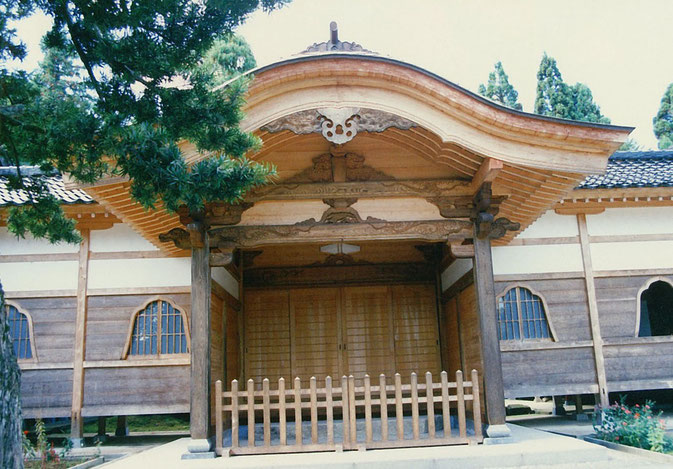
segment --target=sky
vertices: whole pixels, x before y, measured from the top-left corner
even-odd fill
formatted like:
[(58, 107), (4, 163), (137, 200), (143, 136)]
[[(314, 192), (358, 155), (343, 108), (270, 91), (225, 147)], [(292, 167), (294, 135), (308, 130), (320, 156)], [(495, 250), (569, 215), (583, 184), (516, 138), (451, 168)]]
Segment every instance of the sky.
[[(354, 41), (375, 52), (422, 67), (474, 92), (480, 84), (486, 82), (495, 62), (501, 61), (519, 95), (524, 111), (532, 112), (539, 64), (544, 52), (555, 58), (565, 81), (570, 84), (581, 82), (589, 86), (603, 114), (610, 118), (613, 124), (635, 126), (632, 136), (645, 148), (656, 149), (656, 139), (652, 130), (652, 119), (658, 110), (662, 95), (673, 79), (673, 0), (418, 0), (296, 0), (273, 13), (255, 12), (237, 31), (248, 40), (259, 66), (294, 55), (313, 43), (329, 40), (329, 21), (337, 21), (341, 41)], [(39, 38), (49, 23), (44, 18), (37, 17), (23, 22), (19, 28), (19, 34), (32, 51), (38, 50)], [(30, 70), (40, 58), (36, 53), (23, 66)]]

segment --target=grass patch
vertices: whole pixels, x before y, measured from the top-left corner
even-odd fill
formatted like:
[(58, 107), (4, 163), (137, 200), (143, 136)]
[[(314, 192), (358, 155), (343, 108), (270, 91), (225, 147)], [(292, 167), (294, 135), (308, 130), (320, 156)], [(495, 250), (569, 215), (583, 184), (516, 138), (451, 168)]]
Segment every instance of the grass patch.
[[(176, 414), (178, 415), (161, 415), (127, 416), (127, 424), (130, 432), (149, 432), (172, 431), (189, 431), (189, 415)], [(117, 417), (106, 417), (106, 433), (114, 433), (116, 427)], [(97, 433), (99, 424), (95, 421), (85, 423), (84, 428), (84, 433)]]

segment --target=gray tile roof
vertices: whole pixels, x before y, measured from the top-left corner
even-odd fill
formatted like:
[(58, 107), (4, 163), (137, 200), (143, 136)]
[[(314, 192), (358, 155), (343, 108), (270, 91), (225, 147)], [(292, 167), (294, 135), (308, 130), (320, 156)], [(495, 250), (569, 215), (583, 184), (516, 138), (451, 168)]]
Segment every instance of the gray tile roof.
[[(586, 178), (576, 189), (640, 188), (645, 187), (673, 187), (673, 150), (656, 151), (616, 152), (609, 159), (606, 173), (599, 175), (593, 175)], [(96, 202), (82, 190), (66, 190), (61, 175), (45, 176), (51, 193), (65, 204), (83, 204)], [(0, 167), (0, 206), (21, 205), (28, 202), (28, 195), (23, 191), (11, 191), (6, 188), (7, 174), (13, 174), (15, 168)], [(39, 174), (39, 170), (34, 167), (23, 167), (22, 172), (27, 175)]]
[(624, 188), (661, 187), (673, 187), (673, 150), (657, 151), (616, 152), (609, 159), (606, 172), (600, 175), (594, 175), (587, 177), (576, 189), (601, 189)]
[[(82, 190), (69, 190), (65, 189), (63, 180), (61, 175), (54, 175), (52, 176), (45, 176), (47, 184), (51, 193), (64, 204), (83, 204), (94, 203), (94, 200)], [(22, 205), (29, 201), (28, 194), (22, 190), (15, 191), (7, 189), (7, 174), (15, 174), (16, 168), (0, 167), (0, 206)], [(21, 172), (28, 176), (40, 174), (38, 169), (34, 167), (23, 167)]]

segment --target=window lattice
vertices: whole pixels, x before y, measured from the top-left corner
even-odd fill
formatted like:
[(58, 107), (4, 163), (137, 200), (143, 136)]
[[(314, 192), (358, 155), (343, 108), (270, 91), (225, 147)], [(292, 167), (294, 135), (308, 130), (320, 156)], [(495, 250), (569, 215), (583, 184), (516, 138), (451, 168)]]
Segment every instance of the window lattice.
[(551, 339), (551, 334), (543, 304), (539, 296), (535, 295), (528, 289), (521, 287), (515, 287), (507, 291), (498, 301), (498, 321), (500, 336), (500, 340)]
[(188, 349), (183, 317), (181, 311), (173, 307), (169, 302), (158, 300), (150, 303), (136, 315), (130, 343), (129, 355), (147, 355), (168, 354), (187, 353)]
[(26, 315), (22, 313), (15, 307), (11, 305), (7, 305), (6, 307), (8, 318), (8, 322), (10, 333), (12, 339), (14, 352), (18, 359), (32, 359), (32, 353), (29, 323)]

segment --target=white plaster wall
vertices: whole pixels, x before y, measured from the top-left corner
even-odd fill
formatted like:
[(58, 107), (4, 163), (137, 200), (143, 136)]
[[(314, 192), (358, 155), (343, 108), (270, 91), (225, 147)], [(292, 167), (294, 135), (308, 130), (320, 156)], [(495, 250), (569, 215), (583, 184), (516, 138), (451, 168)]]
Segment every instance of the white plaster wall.
[(558, 215), (553, 210), (549, 210), (517, 236), (517, 238), (540, 238), (563, 237), (579, 236), (576, 215)]
[(146, 240), (139, 234), (134, 231), (126, 224), (118, 223), (111, 228), (106, 230), (92, 230), (90, 233), (90, 251), (95, 252), (109, 252), (132, 251), (155, 251), (159, 249)]
[(431, 220), (443, 220), (437, 207), (423, 199), (417, 198), (402, 198), (370, 199), (362, 198), (351, 206), (358, 212), (363, 220), (370, 216), (388, 221)]
[(580, 244), (568, 244), (566, 245), (509, 246), (492, 247), (494, 275), (523, 274), (528, 274), (554, 272), (569, 272), (582, 271), (583, 267)]
[(211, 270), (211, 275), (214, 280), (236, 299), (239, 299), (239, 284), (237, 280), (223, 267), (212, 267)]
[(77, 253), (80, 245), (63, 243), (53, 244), (46, 240), (40, 239), (35, 239), (29, 235), (22, 239), (17, 238), (14, 234), (10, 233), (6, 227), (0, 227), (0, 255), (38, 254), (59, 253)]
[(242, 214), (240, 225), (281, 225), (292, 224), (312, 218), (319, 221), (324, 211), (330, 207), (321, 201), (291, 201), (269, 202), (262, 201), (257, 203)]
[(643, 269), (673, 268), (673, 241), (645, 241), (640, 242), (600, 243), (592, 243), (590, 246), (593, 266), (594, 270), (620, 270)]
[(653, 234), (673, 234), (673, 207), (633, 207), (631, 208), (620, 208), (606, 209), (603, 213), (594, 215), (587, 215), (587, 228), (589, 235), (601, 236), (608, 235)]
[[(107, 288), (129, 288), (152, 287), (187, 286), (191, 285), (191, 258), (132, 259), (96, 260), (90, 260), (88, 289)], [(75, 274), (73, 278), (77, 279)]]
[(441, 276), (442, 291), (444, 291), (451, 287), (454, 283), (473, 268), (473, 263), (472, 259), (457, 259), (445, 269)]
[(22, 262), (0, 263), (0, 280), (5, 291), (63, 290), (77, 289), (78, 271), (78, 261), (56, 261), (52, 262)]

